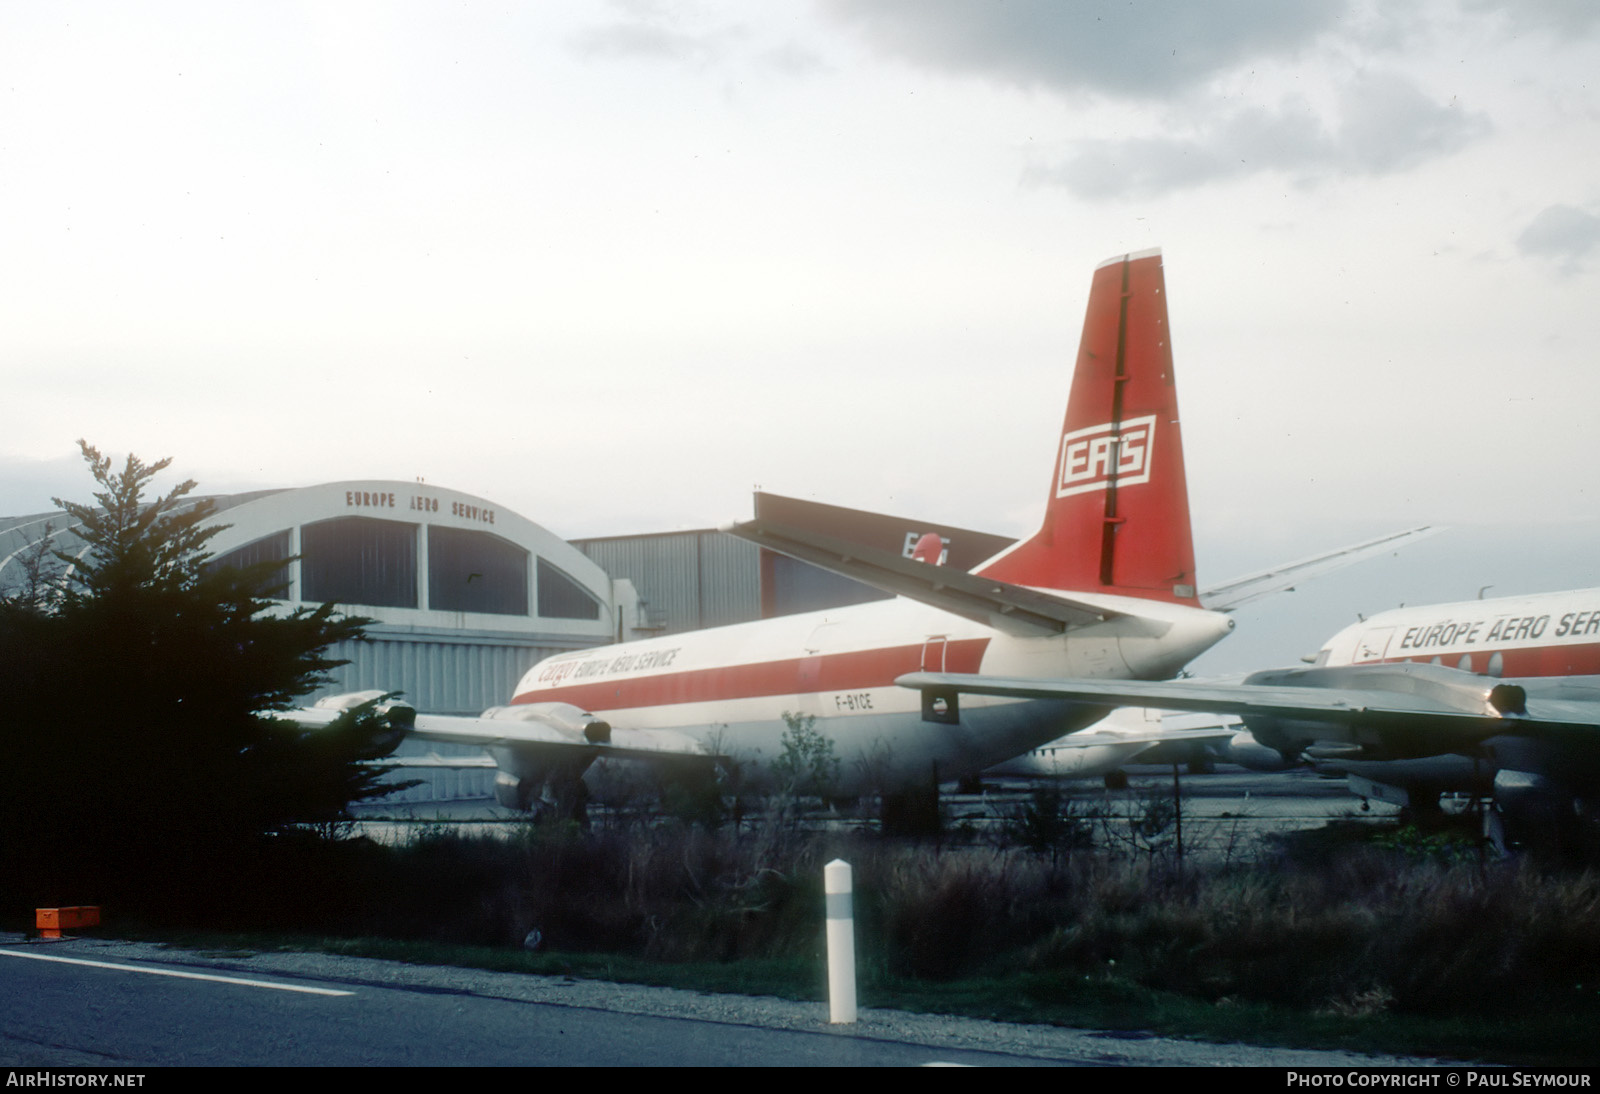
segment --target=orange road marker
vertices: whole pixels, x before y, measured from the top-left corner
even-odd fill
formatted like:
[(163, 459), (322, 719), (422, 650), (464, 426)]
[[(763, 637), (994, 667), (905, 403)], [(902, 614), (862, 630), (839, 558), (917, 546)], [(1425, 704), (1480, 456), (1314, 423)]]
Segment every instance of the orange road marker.
[(76, 906), (59, 908), (36, 908), (36, 925), (42, 939), (51, 940), (59, 940), (63, 937), (62, 930), (96, 926), (100, 925), (100, 908), (96, 906)]

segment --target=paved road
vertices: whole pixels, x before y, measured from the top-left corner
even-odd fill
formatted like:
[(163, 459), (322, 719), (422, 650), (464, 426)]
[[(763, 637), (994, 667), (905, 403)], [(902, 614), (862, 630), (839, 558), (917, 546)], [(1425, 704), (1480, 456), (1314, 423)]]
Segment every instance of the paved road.
[(1362, 1057), (1346, 1053), (1265, 1049), (872, 1011), (855, 1027), (829, 1027), (824, 1005), (680, 991), (309, 954), (201, 954), (144, 944), (79, 939), (44, 945), (0, 934), (0, 1066), (526, 1065), (1021, 1065), (1106, 1064), (1338, 1066), (1427, 1062)]

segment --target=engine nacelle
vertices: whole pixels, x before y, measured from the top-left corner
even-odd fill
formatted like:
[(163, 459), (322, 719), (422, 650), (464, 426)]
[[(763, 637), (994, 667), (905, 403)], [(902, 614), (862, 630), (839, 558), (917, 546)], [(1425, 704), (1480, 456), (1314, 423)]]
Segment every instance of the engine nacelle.
[(531, 809), (533, 792), (537, 789), (537, 784), (521, 779), (510, 773), (500, 769), (495, 776), (493, 788), (494, 795), (499, 805), (503, 808), (525, 812)]
[(386, 756), (398, 746), (415, 725), (416, 711), (411, 705), (395, 699), (379, 702), (386, 693), (376, 689), (330, 696), (317, 700), (312, 710), (333, 712), (334, 718), (368, 703), (376, 703), (374, 710), (383, 720), (387, 730), (373, 740), (380, 751), (374, 755)]
[(1227, 756), (1230, 761), (1253, 770), (1267, 772), (1283, 771), (1300, 765), (1299, 757), (1291, 757), (1276, 749), (1260, 743), (1252, 732), (1245, 730), (1233, 735), (1227, 746)]
[(483, 718), (539, 723), (559, 731), (565, 735), (575, 735), (592, 744), (609, 744), (613, 733), (609, 723), (569, 703), (551, 702), (492, 707), (482, 713)]

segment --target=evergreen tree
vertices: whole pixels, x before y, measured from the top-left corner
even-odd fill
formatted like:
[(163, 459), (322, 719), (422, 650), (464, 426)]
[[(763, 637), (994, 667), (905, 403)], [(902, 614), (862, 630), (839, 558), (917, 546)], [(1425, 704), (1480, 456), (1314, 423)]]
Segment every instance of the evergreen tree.
[(0, 609), (0, 889), (36, 902), (91, 903), (119, 899), (153, 909), (236, 884), (249, 872), (251, 856), (301, 826), (340, 819), (349, 802), (384, 792), (376, 783), (383, 770), (361, 763), (388, 754), (395, 737), (370, 709), (313, 733), (269, 717), (314, 687), (329, 667), (328, 645), (360, 634), (365, 620), (337, 616), (329, 605), (283, 613), (264, 594), (275, 564), (241, 569), (208, 564), (207, 543), (221, 528), (203, 526), (214, 506), (190, 500), (192, 480), (148, 501), (150, 483), (171, 461), (146, 464), (130, 454), (120, 472), (92, 446), (79, 442), (98, 489), (93, 506), (60, 501), (88, 548), (83, 554), (63, 555), (57, 595), (17, 598)]

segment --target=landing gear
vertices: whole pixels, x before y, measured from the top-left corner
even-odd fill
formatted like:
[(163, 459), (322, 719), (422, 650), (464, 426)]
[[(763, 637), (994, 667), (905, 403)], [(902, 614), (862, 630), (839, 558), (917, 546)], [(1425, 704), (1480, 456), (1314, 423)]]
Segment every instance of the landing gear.
[(1482, 816), (1482, 832), (1485, 845), (1496, 854), (1503, 856), (1511, 854), (1520, 849), (1520, 845), (1513, 840), (1508, 833), (1505, 815), (1498, 804), (1491, 801), (1485, 805)]
[(1130, 784), (1126, 772), (1120, 769), (1106, 772), (1102, 778), (1105, 789), (1115, 791), (1126, 790)]
[(587, 827), (588, 789), (581, 777), (550, 775), (543, 778), (517, 778), (501, 770), (496, 776), (494, 789), (496, 799), (503, 807), (531, 814), (536, 821), (572, 821)]
[(1413, 826), (1425, 832), (1434, 831), (1440, 828), (1445, 820), (1438, 792), (1425, 792), (1412, 790), (1408, 803), (1401, 808), (1398, 814), (1398, 820), (1401, 826)]

